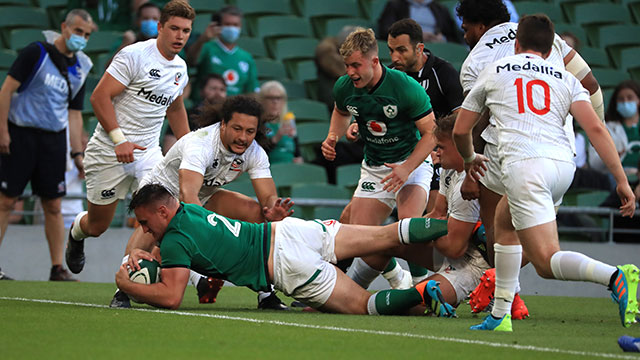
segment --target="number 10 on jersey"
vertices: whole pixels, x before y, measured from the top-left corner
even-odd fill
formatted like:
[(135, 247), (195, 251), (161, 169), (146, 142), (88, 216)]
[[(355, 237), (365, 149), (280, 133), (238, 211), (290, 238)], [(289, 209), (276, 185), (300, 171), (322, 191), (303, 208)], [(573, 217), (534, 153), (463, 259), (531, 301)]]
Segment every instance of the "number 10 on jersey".
[[(550, 89), (547, 82), (538, 79), (529, 81), (524, 84), (523, 78), (517, 78), (514, 84), (516, 87), (517, 92), (518, 112), (521, 114), (525, 112), (524, 97), (524, 93), (526, 93), (526, 97), (527, 107), (534, 113), (538, 115), (544, 115), (550, 111)], [(533, 86), (541, 86), (544, 92), (544, 107), (539, 109), (534, 106), (533, 101)]]

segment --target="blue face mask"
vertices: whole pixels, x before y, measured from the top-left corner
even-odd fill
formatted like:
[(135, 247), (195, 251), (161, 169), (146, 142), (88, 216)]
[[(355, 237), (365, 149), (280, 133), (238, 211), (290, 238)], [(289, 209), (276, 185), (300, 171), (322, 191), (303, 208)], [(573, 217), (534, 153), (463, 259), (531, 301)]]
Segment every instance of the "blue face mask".
[(638, 109), (638, 105), (636, 102), (630, 101), (626, 101), (624, 102), (618, 102), (616, 108), (616, 109), (620, 114), (622, 117), (627, 118), (633, 117), (637, 113)]
[(87, 44), (87, 40), (83, 37), (76, 34), (72, 34), (69, 39), (66, 39), (66, 46), (69, 51), (74, 52), (80, 51), (84, 49), (85, 48)]
[(222, 40), (226, 43), (231, 44), (235, 43), (237, 39), (238, 39), (241, 31), (240, 27), (232, 26), (223, 26), (221, 30), (220, 36)]
[(142, 34), (146, 37), (150, 38), (154, 38), (157, 37), (158, 33), (157, 24), (158, 26), (158, 21), (151, 19), (147, 19), (149, 20), (145, 20), (141, 21), (140, 30)]

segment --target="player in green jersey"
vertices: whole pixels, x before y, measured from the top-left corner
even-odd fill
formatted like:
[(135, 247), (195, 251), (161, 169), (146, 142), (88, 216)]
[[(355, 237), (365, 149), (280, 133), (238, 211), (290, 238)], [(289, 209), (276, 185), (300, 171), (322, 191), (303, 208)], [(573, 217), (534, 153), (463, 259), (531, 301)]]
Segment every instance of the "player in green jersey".
[[(224, 278), (238, 285), (257, 290), (268, 289), (269, 284), (289, 295), (321, 311), (354, 314), (403, 314), (422, 303), (440, 316), (452, 316), (456, 313), (443, 299), (438, 284), (434, 281), (420, 283), (416, 288), (401, 290), (384, 290), (372, 295), (354, 282), (333, 265), (342, 259), (379, 253), (396, 253), (403, 245), (422, 246), (447, 233), (447, 221), (424, 218), (405, 219), (384, 227), (341, 224), (335, 220), (311, 221), (289, 218), (282, 221), (257, 224), (229, 219), (196, 205), (178, 202), (161, 184), (149, 184), (141, 188), (134, 196), (129, 207), (135, 214), (145, 232), (151, 234), (159, 244), (161, 257), (161, 282), (147, 285), (133, 282), (129, 278), (127, 269), (140, 266), (134, 262), (124, 263), (116, 275), (116, 282), (121, 290), (150, 305), (175, 309), (180, 306), (189, 276), (189, 269), (211, 276)], [(152, 260), (151, 255), (140, 250), (138, 256)]]

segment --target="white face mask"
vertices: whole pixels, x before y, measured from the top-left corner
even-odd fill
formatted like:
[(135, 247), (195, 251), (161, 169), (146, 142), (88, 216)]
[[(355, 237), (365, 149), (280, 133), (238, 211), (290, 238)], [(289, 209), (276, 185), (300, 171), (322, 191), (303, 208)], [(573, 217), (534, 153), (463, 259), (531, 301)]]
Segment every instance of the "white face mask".
[(227, 43), (232, 44), (236, 42), (239, 37), (241, 31), (240, 27), (232, 26), (223, 26), (221, 30), (220, 36), (223, 41)]
[(622, 117), (627, 118), (633, 117), (638, 111), (638, 105), (636, 102), (632, 101), (626, 101), (622, 102), (618, 102), (616, 106), (616, 110), (619, 112)]

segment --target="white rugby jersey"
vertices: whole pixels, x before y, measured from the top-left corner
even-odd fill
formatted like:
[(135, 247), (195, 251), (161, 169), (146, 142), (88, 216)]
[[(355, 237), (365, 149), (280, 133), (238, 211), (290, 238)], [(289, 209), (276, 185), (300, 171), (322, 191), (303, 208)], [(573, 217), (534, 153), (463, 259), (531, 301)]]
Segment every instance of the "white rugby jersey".
[[(507, 22), (495, 26), (488, 30), (479, 40), (475, 47), (470, 51), (461, 68), (460, 75), (460, 79), (464, 93), (468, 93), (477, 81), (480, 74), (487, 66), (499, 59), (515, 54), (515, 42), (518, 23)], [(564, 69), (564, 58), (571, 52), (572, 48), (556, 34), (554, 40), (551, 53), (547, 60), (552, 63), (559, 69)], [(496, 145), (498, 144), (497, 134), (492, 126), (488, 126), (482, 134), (482, 138), (487, 142)], [(568, 124), (567, 131), (570, 135), (573, 135), (573, 129), (572, 124)], [(495, 126), (495, 121), (492, 114), (490, 118), (490, 124)]]
[(234, 180), (243, 172), (248, 172), (250, 179), (271, 178), (268, 156), (261, 146), (254, 140), (244, 153), (240, 155), (228, 151), (221, 142), (220, 135), (220, 122), (192, 132), (184, 136), (174, 144), (161, 162), (157, 164), (154, 168), (145, 178), (144, 183), (159, 183), (163, 185), (173, 194), (177, 197), (179, 196), (179, 170), (184, 169), (193, 171), (202, 174), (204, 178), (203, 184), (198, 194), (199, 198), (203, 203), (214, 193), (217, 188)]
[(475, 223), (480, 220), (480, 207), (477, 199), (469, 201), (463, 199), (461, 193), (461, 186), (465, 176), (465, 171), (458, 172), (454, 169), (442, 169), (440, 177), (440, 186), (439, 193), (445, 196), (447, 200), (448, 210), (448, 216), (460, 221), (471, 223)]
[(542, 157), (571, 162), (573, 157), (572, 143), (564, 128), (571, 103), (578, 101), (590, 101), (588, 92), (575, 77), (560, 67), (533, 54), (524, 53), (500, 59), (488, 66), (482, 73), (463, 103), (462, 108), (479, 113), (486, 107), (492, 112), (500, 140), (498, 146), (499, 156), (503, 164), (521, 159)]
[[(129, 141), (148, 148), (158, 146), (160, 134), (167, 109), (176, 98), (182, 94), (184, 88), (188, 82), (187, 67), (185, 61), (177, 55), (171, 61), (166, 59), (157, 48), (156, 38), (127, 46), (117, 53), (106, 71), (118, 81), (126, 86), (125, 90), (113, 99), (113, 103), (118, 124)], [(109, 155), (113, 152), (114, 145), (102, 126), (98, 123), (92, 141), (97, 141), (109, 148)]]

